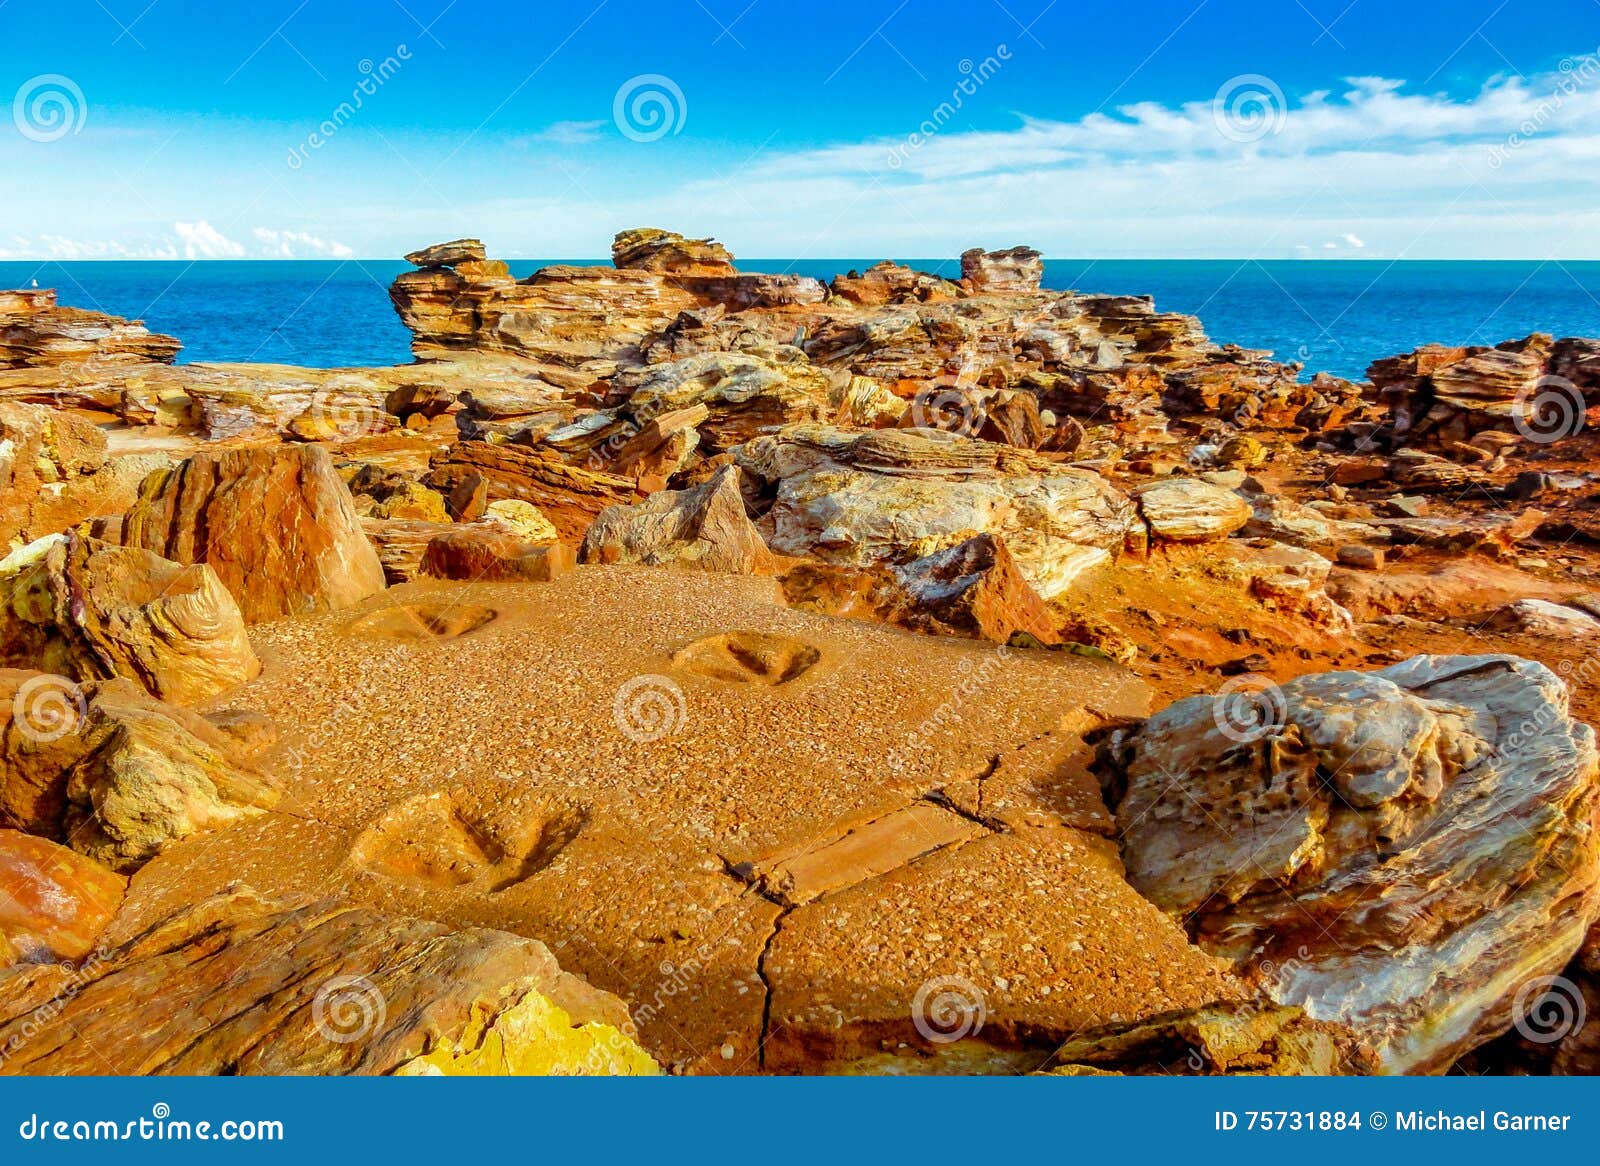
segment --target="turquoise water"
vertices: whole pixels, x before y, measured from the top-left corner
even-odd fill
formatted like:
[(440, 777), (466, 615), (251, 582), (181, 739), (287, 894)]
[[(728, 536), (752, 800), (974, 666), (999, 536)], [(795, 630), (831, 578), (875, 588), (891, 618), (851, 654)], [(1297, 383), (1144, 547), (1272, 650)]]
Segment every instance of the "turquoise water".
[[(1359, 378), (1370, 361), (1429, 342), (1492, 343), (1538, 330), (1563, 335), (1600, 335), (1600, 262), (1270, 261), (1063, 260), (1048, 261), (1045, 282), (1051, 288), (1154, 296), (1159, 308), (1198, 315), (1214, 340), (1273, 350), (1284, 360), (1303, 360), (1308, 368)], [(325, 367), (390, 364), (409, 360), (409, 338), (388, 301), (386, 287), (408, 265), (398, 261), (127, 261), (123, 262), (0, 262), (0, 286), (56, 286), (62, 303), (144, 319), (151, 329), (176, 335), (185, 345), (180, 361), (269, 361)], [(873, 260), (740, 260), (741, 269), (756, 271), (792, 271), (825, 279), (840, 271), (869, 266)], [(952, 276), (959, 272), (956, 261), (913, 260), (911, 265)], [(524, 260), (510, 263), (514, 274), (524, 277), (548, 261)]]

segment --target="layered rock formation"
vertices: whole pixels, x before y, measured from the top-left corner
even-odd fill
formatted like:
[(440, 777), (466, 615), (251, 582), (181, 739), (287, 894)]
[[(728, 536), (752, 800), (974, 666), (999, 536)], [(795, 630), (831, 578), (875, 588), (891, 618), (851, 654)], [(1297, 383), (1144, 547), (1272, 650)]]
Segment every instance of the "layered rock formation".
[(737, 454), (740, 465), (770, 487), (774, 497), (765, 519), (772, 548), (782, 553), (850, 565), (911, 560), (988, 532), (1003, 539), (1024, 577), (1045, 599), (1062, 593), (1083, 570), (1105, 562), (1121, 547), (1133, 520), (1133, 506), (1098, 476), (1009, 447), (928, 430), (899, 430), (862, 434), (803, 424), (745, 444)]
[(705, 484), (680, 492), (663, 491), (636, 505), (612, 507), (602, 511), (587, 531), (581, 554), (586, 562), (681, 566), (702, 570), (743, 574), (773, 574), (777, 561), (754, 524), (748, 518), (740, 486), (742, 474), (737, 466), (726, 466)]
[(225, 826), (278, 803), (278, 784), (247, 761), (248, 751), (224, 731), (201, 717), (151, 698), (130, 681), (118, 679), (75, 685), (60, 675), (0, 668), (1, 716), (0, 823), (55, 839), (117, 870), (133, 870), (171, 841)]
[[(439, 924), (334, 903), (284, 904), (239, 887), (177, 912), (83, 967), (18, 965), (0, 975), (0, 1072), (120, 1074), (335, 1074), (535, 1072), (560, 1075), (651, 1074), (656, 1066), (626, 1033), (632, 1027), (621, 1001), (564, 972), (542, 943), (487, 929), (453, 930)], [(49, 1008), (50, 1024), (31, 1023)]]
[(1389, 411), (1389, 424), (1375, 436), (1394, 445), (1450, 445), (1470, 442), (1484, 433), (1501, 434), (1543, 444), (1574, 436), (1586, 427), (1588, 407), (1600, 398), (1600, 349), (1593, 340), (1570, 338), (1558, 340), (1539, 333), (1492, 347), (1430, 344), (1408, 353), (1375, 361), (1367, 370), (1377, 395)]
[(173, 337), (150, 333), (142, 323), (99, 312), (59, 306), (54, 289), (26, 290), (0, 290), (0, 369), (95, 364), (129, 364), (145, 362), (172, 362), (182, 345)]
[(1282, 685), (1240, 684), (1177, 702), (1113, 743), (1111, 782), (1125, 791), (1116, 812), (1130, 881), (1156, 904), (1185, 921), (1201, 945), (1247, 966), (1274, 1000), (1347, 1025), (1371, 1040), (1388, 1072), (1439, 1071), (1464, 1052), (1510, 1026), (1517, 987), (1566, 965), (1600, 910), (1600, 839), (1593, 831), (1600, 797), (1594, 730), (1571, 719), (1566, 689), (1552, 672), (1527, 660), (1493, 657), (1421, 657), (1372, 673), (1308, 675)]

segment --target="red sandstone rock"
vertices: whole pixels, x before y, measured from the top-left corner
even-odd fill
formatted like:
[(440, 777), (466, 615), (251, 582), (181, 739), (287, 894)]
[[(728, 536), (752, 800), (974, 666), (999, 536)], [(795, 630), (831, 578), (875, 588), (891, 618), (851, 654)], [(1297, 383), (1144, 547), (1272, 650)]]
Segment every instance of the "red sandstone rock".
[(460, 526), (435, 535), (428, 543), (420, 564), (420, 574), (438, 578), (468, 581), (483, 580), (512, 580), (546, 582), (571, 569), (577, 560), (571, 548), (563, 543), (532, 544), (492, 526)]
[(237, 600), (247, 622), (342, 608), (384, 589), (383, 567), (364, 533), (349, 491), (334, 470), (328, 451), (318, 446), (238, 449), (218, 454), (199, 453), (171, 471), (154, 474), (142, 485), (138, 502), (127, 516), (123, 537), (126, 545), (145, 548), (178, 563), (207, 563)]

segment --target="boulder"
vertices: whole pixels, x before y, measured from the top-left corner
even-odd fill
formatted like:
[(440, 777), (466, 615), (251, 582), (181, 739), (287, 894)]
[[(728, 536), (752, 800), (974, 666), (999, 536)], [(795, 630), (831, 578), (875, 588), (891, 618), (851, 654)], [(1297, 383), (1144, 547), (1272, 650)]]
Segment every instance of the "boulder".
[(151, 698), (132, 682), (120, 679), (76, 684), (55, 674), (0, 669), (0, 717), (4, 717), (0, 774), (0, 823), (64, 841), (74, 849), (120, 871), (133, 869), (154, 855), (165, 843), (227, 824), (275, 805), (280, 794), (276, 782), (242, 762), (230, 737), (203, 718)]
[(1439, 1072), (1468, 1050), (1511, 1026), (1518, 987), (1564, 968), (1600, 911), (1600, 839), (1592, 828), (1600, 796), (1594, 731), (1570, 716), (1566, 687), (1544, 666), (1511, 656), (1418, 657), (1377, 672), (1308, 674), (1277, 687), (1258, 677), (1238, 677), (1216, 695), (1182, 699), (1128, 732), (1114, 734), (1107, 755), (1109, 787), (1127, 790), (1116, 810), (1129, 880), (1154, 903), (1187, 923), (1200, 945), (1236, 962), (1278, 1003), (1302, 1007), (1312, 1018), (1341, 1022), (1369, 1040), (1388, 1072)]
[(660, 489), (665, 487), (667, 479), (688, 467), (695, 455), (700, 442), (698, 426), (710, 418), (710, 410), (706, 404), (699, 402), (689, 406), (655, 415), (631, 438), (618, 449), (611, 467), (614, 472), (640, 482), (641, 488)]
[(19, 962), (39, 963), (80, 960), (87, 955), (123, 900), (127, 880), (104, 866), (57, 843), (14, 830), (0, 829), (0, 968)]
[[(289, 903), (264, 898), (246, 887), (235, 887), (194, 905), (183, 907), (81, 969), (20, 965), (0, 974), (0, 1072), (14, 1074), (308, 1075), (414, 1073), (652, 1074), (659, 1070), (631, 1038), (632, 1026), (622, 1001), (563, 971), (543, 943), (499, 931), (446, 925), (332, 901)], [(54, 1008), (55, 1023), (40, 1027), (30, 1020), (42, 1008)]]
[(873, 619), (925, 634), (961, 636), (1006, 643), (1020, 632), (1045, 645), (1062, 643), (1062, 623), (1022, 575), (1001, 539), (984, 533), (952, 547), (899, 566), (844, 567), (820, 563), (804, 563), (788, 572), (782, 580), (786, 600), (792, 607), (834, 615)]
[(461, 526), (435, 535), (428, 544), (420, 564), (420, 574), (437, 578), (470, 581), (484, 580), (497, 581), (513, 580), (547, 582), (570, 569), (576, 560), (571, 548), (561, 543), (534, 544), (496, 527), (483, 524)]
[(1253, 515), (1252, 507), (1237, 492), (1197, 479), (1167, 479), (1142, 488), (1135, 492), (1138, 508), (1154, 539), (1178, 542), (1203, 542), (1226, 538), (1246, 524)]
[(257, 676), (261, 666), (248, 640), (239, 607), (211, 569), (202, 563), (183, 567), (142, 549), (117, 546), (73, 534), (46, 536), (0, 561), (0, 665), (40, 669), (82, 681), (122, 677), (135, 681), (156, 698), (181, 704), (194, 704)]
[(778, 553), (848, 565), (908, 562), (988, 532), (1002, 539), (1024, 577), (1045, 600), (1064, 592), (1085, 569), (1105, 563), (1121, 548), (1135, 518), (1132, 504), (1099, 476), (1024, 450), (928, 429), (884, 430), (862, 434), (816, 425), (799, 425), (750, 442), (736, 452), (737, 462), (776, 494), (764, 524), (771, 528), (766, 542)]
[(58, 531), (95, 513), (98, 506), (116, 501), (106, 487), (106, 438), (102, 431), (82, 417), (44, 406), (0, 401), (0, 550), (15, 539), (27, 540)]
[(527, 543), (546, 544), (560, 541), (559, 533), (551, 522), (533, 504), (514, 498), (498, 500), (485, 505), (482, 517), (487, 521), (506, 529)]
[(349, 490), (336, 474), (328, 450), (315, 446), (282, 446), (197, 454), (170, 471), (159, 472), (146, 479), (124, 525), (124, 542), (180, 563), (207, 563), (236, 599), (247, 623), (254, 623), (290, 615), (336, 610), (358, 602), (385, 588), (384, 569), (364, 532)]
[(775, 559), (758, 530), (747, 515), (741, 489), (742, 474), (738, 466), (726, 466), (704, 484), (680, 491), (662, 491), (635, 505), (611, 507), (601, 513), (585, 535), (581, 555), (583, 562), (681, 566), (706, 571), (736, 574), (771, 574), (776, 568)]

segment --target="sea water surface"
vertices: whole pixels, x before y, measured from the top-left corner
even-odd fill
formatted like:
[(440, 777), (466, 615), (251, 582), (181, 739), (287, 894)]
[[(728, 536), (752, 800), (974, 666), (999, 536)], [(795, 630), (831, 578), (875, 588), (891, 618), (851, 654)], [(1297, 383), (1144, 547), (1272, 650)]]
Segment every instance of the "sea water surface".
[[(1600, 337), (1600, 261), (1174, 260), (1051, 260), (1046, 263), (1047, 288), (1154, 296), (1158, 309), (1198, 315), (1213, 340), (1273, 350), (1280, 359), (1304, 361), (1307, 375), (1320, 370), (1359, 379), (1370, 361), (1427, 343), (1494, 343), (1535, 331)], [(390, 280), (410, 266), (401, 261), (221, 261), (0, 262), (0, 287), (56, 287), (61, 303), (141, 319), (153, 330), (177, 336), (185, 346), (178, 360), (275, 362), (327, 367), (394, 364), (409, 360), (409, 338), (386, 296)], [(742, 271), (796, 272), (824, 279), (876, 262), (868, 259), (790, 260), (739, 260)], [(906, 260), (911, 266), (952, 277), (960, 271), (956, 260)], [(520, 278), (551, 262), (573, 261), (513, 260), (510, 269)]]

